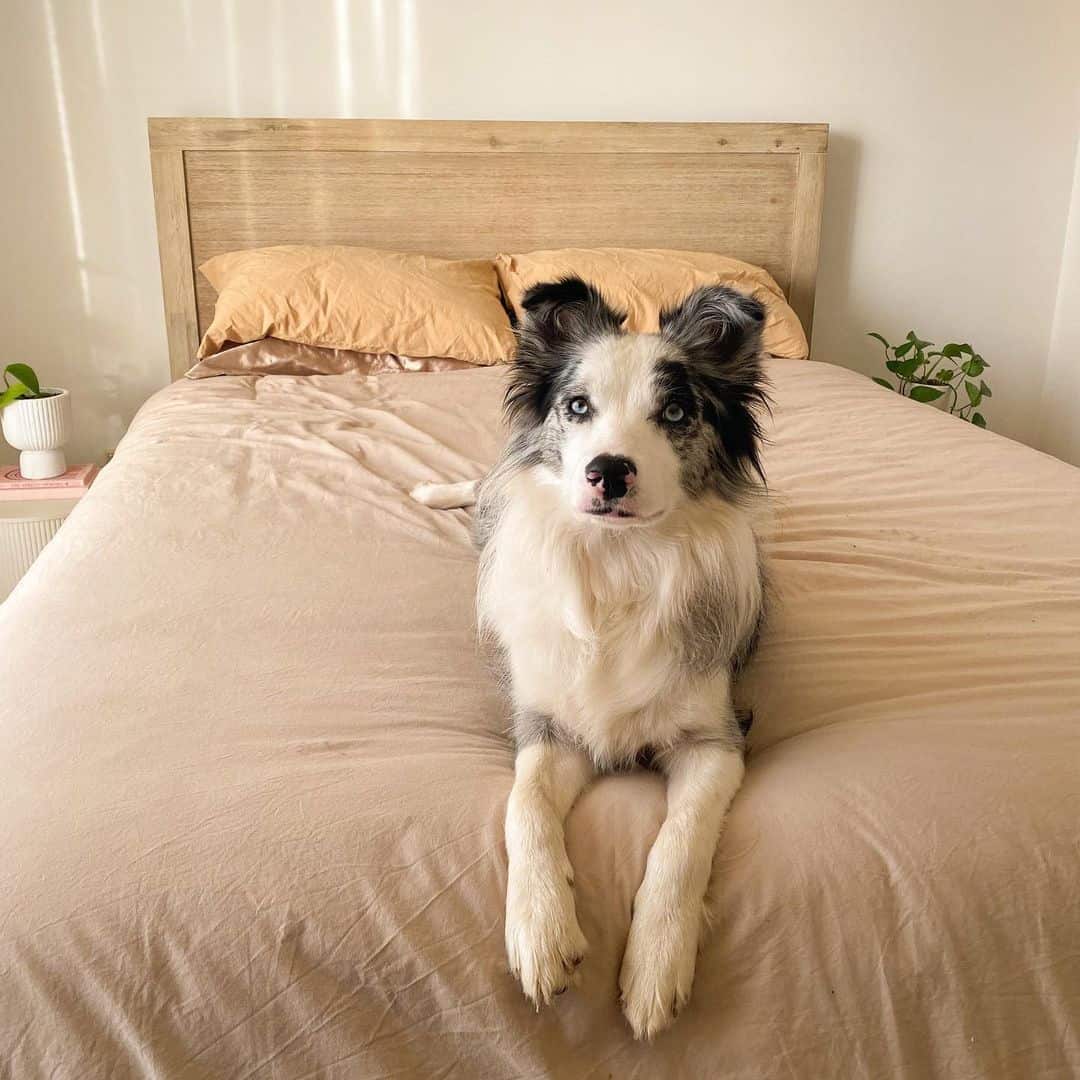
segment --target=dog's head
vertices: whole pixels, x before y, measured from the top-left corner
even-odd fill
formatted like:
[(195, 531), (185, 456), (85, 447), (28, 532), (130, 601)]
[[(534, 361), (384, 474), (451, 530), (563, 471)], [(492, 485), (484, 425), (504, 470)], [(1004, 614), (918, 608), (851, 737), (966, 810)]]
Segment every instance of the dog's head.
[(734, 502), (764, 482), (759, 457), (759, 411), (766, 403), (759, 357), (764, 310), (758, 302), (723, 286), (697, 289), (676, 308), (661, 313), (659, 334), (624, 333), (623, 314), (610, 307), (598, 291), (575, 276), (531, 288), (524, 297), (518, 349), (505, 402), (510, 423), (559, 483), (566, 502), (575, 511), (611, 526), (640, 526), (656, 522), (683, 503), (713, 493)]

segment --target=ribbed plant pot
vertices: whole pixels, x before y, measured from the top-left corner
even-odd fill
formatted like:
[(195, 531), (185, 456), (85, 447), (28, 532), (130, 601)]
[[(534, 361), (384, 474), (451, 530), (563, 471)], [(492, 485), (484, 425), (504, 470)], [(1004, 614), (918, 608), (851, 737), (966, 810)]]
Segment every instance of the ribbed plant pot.
[(69, 439), (71, 423), (69, 390), (43, 386), (42, 391), (47, 397), (17, 399), (0, 411), (0, 422), (5, 440), (13, 447), (20, 450), (19, 472), (25, 479), (44, 479), (62, 475), (66, 469), (66, 459), (62, 448)]

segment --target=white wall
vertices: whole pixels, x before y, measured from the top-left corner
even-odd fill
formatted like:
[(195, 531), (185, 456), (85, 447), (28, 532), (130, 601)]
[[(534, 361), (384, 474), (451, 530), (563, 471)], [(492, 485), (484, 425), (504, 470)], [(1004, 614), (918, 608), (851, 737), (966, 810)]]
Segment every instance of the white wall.
[(1044, 388), (1039, 437), (1036, 442), (1041, 448), (1080, 466), (1080, 148), (1078, 148), (1068, 225), (1063, 254), (1059, 286)]
[(824, 120), (833, 125), (815, 343), (817, 357), (865, 369), (878, 363), (865, 329), (901, 335), (910, 327), (935, 340), (970, 339), (993, 364), (992, 427), (1030, 441), (1036, 440), (1074, 165), (1080, 7), (1072, 0), (1003, 4), (917, 0), (881, 3), (568, 0), (521, 4), (508, 0), (380, 0), (321, 2), (278, 0), (18, 0), (6, 6), (0, 60), (5, 166), (0, 175), (5, 250), (0, 255), (0, 301), (7, 359), (26, 359), (74, 391), (80, 434), (75, 456), (89, 457), (115, 444), (139, 403), (168, 379), (144, 122), (148, 115), (419, 116), (441, 118)]

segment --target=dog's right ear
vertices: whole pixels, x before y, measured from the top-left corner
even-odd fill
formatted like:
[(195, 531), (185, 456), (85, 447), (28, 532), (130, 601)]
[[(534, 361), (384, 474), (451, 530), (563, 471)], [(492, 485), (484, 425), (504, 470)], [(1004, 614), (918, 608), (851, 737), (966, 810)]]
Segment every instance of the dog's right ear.
[(593, 337), (620, 332), (625, 315), (609, 306), (598, 291), (578, 277), (572, 276), (530, 287), (521, 301), (523, 312), (516, 328), (518, 344), (505, 401), (509, 422), (531, 426), (542, 423), (550, 409), (559, 375), (573, 358), (581, 344)]

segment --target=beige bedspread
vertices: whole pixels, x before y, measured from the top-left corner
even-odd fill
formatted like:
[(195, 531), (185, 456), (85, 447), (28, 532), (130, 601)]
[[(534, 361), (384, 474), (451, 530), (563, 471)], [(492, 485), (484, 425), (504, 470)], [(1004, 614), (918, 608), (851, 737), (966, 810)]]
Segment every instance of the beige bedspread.
[(536, 1015), (504, 968), (502, 814), (513, 771), (503, 703), (482, 668), (471, 639), (474, 568), (465, 513), (425, 510), (404, 494), (420, 478), (478, 476), (497, 452), (501, 372), (221, 379), (173, 384), (147, 404), (96, 485), (0, 612), (0, 1074), (13, 1077), (742, 1077), (1076, 1077), (1080, 1058), (1080, 471), (821, 364), (778, 360), (770, 366), (776, 406), (766, 461), (778, 511), (770, 552), (777, 595), (759, 655), (741, 690), (756, 712), (749, 771), (715, 862), (718, 925), (701, 954), (693, 1003), (654, 1045), (634, 1044), (616, 1006), (616, 978), (633, 895), (665, 803), (659, 779), (642, 773), (603, 778), (581, 798), (567, 824), (582, 926), (591, 944), (581, 986)]

